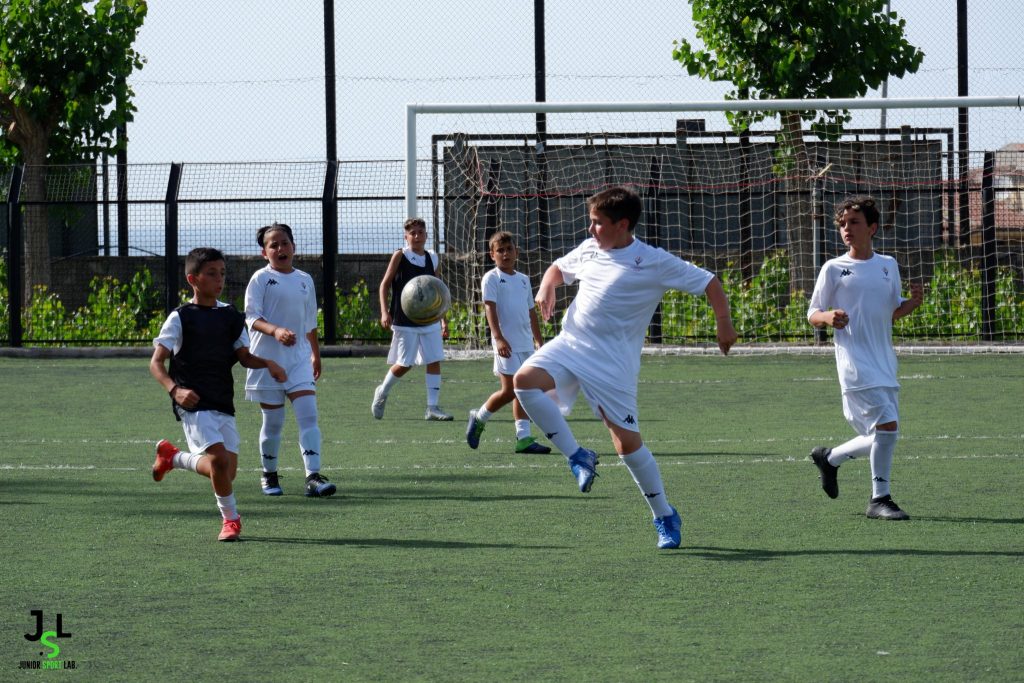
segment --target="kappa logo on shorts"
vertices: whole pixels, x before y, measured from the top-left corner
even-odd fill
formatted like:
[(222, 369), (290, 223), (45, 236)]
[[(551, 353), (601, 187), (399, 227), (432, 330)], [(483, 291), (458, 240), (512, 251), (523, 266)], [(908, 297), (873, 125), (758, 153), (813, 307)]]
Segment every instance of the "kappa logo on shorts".
[(627, 424), (636, 424), (636, 420), (635, 419), (631, 414), (627, 414), (627, 415), (623, 421)]

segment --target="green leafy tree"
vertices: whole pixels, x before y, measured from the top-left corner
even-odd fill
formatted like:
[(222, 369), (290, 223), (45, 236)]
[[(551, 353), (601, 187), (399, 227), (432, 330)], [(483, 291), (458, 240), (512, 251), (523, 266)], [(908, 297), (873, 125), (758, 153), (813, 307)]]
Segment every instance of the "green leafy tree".
[[(23, 163), (27, 167), (21, 196), (28, 202), (46, 199), (45, 164), (78, 161), (91, 152), (111, 148), (116, 127), (131, 119), (134, 108), (126, 78), (143, 64), (143, 58), (131, 47), (148, 10), (144, 0), (101, 0), (94, 2), (71, 0), (0, 0), (0, 164)], [(50, 281), (49, 245), (46, 206), (30, 205), (24, 210), (26, 293)]]
[[(712, 81), (729, 81), (736, 87), (726, 95), (727, 99), (787, 99), (859, 97), (878, 87), (889, 77), (901, 77), (918, 69), (925, 55), (904, 37), (905, 22), (894, 12), (886, 12), (883, 0), (690, 0), (697, 37), (706, 48), (697, 48), (685, 40), (675, 41), (673, 55), (690, 73)], [(813, 234), (812, 213), (806, 184), (813, 173), (804, 144), (803, 123), (809, 121), (811, 130), (822, 136), (835, 137), (851, 117), (847, 111), (793, 111), (780, 113), (779, 159), (788, 177), (787, 236), (790, 249), (791, 289), (808, 292), (814, 287), (814, 266), (810, 248), (797, 250), (792, 245), (810, 245)], [(757, 112), (730, 112), (729, 122), (738, 133), (775, 113)]]

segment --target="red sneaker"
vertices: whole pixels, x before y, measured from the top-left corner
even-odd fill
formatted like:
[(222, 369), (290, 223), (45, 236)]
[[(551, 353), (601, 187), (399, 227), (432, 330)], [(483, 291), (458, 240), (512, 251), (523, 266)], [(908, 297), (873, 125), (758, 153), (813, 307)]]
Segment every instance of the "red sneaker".
[(152, 467), (152, 476), (154, 480), (158, 482), (162, 480), (167, 472), (173, 469), (173, 456), (181, 451), (167, 440), (160, 440), (156, 446), (156, 458)]
[(241, 529), (241, 518), (239, 517), (233, 520), (224, 520), (223, 523), (222, 529), (218, 537), (218, 541), (230, 542), (239, 540)]

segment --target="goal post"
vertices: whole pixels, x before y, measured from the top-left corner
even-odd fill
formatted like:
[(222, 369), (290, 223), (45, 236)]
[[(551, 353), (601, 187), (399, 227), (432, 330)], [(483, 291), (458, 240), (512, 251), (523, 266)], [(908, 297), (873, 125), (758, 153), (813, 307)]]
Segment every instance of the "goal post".
[[(520, 269), (537, 281), (549, 263), (586, 238), (585, 198), (609, 184), (630, 184), (643, 196), (645, 208), (636, 236), (718, 273), (725, 283), (743, 342), (810, 346), (823, 341), (802, 319), (820, 263), (844, 250), (830, 220), (833, 206), (846, 194), (870, 194), (879, 201), (883, 214), (875, 248), (897, 257), (904, 280), (923, 280), (931, 288), (921, 314), (908, 317), (896, 327), (900, 343), (947, 348), (987, 344), (1024, 344), (1024, 127), (1020, 96), (980, 97), (661, 102), (435, 103), (407, 104), (406, 213), (433, 222), (436, 248), (444, 254), (453, 298), (469, 312), (458, 339), (471, 347), (488, 345), (478, 280), (491, 266), (485, 240), (497, 230), (509, 230), (520, 244)], [(669, 294), (653, 320), (648, 339), (652, 343), (705, 345), (713, 341), (713, 322), (699, 300)], [(961, 123), (970, 117), (970, 147), (959, 139)], [(752, 113), (743, 132), (733, 125), (742, 112)]]

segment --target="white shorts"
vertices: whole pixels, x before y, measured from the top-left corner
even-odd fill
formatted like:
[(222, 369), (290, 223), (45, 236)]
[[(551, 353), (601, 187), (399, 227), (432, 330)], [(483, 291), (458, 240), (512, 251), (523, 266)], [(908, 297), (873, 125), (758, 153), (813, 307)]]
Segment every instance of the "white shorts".
[(861, 436), (866, 436), (874, 433), (877, 425), (892, 422), (898, 422), (898, 405), (899, 387), (876, 387), (843, 393), (843, 408), (844, 416), (852, 428)]
[(245, 396), (246, 400), (273, 405), (284, 405), (288, 394), (304, 391), (316, 391), (316, 386), (315, 382), (306, 382), (291, 386), (287, 389), (246, 389)]
[(440, 322), (424, 327), (392, 327), (393, 336), (387, 360), (389, 364), (396, 364), (406, 367), (411, 367), (415, 365), (425, 365), (444, 360), (443, 342), (440, 330)]
[(558, 343), (560, 338), (556, 337), (528, 358), (523, 367), (537, 367), (546, 371), (555, 381), (555, 400), (563, 415), (567, 415), (571, 410), (578, 394), (582, 392), (595, 416), (628, 431), (639, 432), (637, 393), (635, 385), (631, 391), (588, 377), (582, 377), (558, 357), (560, 353), (573, 353), (573, 349), (567, 344), (563, 345)]
[(218, 443), (223, 443), (226, 450), (232, 453), (238, 454), (240, 443), (240, 438), (236, 426), (235, 417), (215, 410), (187, 411), (177, 407), (177, 413), (181, 419), (185, 436), (191, 453), (204, 453), (211, 446)]
[(266, 368), (248, 369), (245, 387), (245, 400), (267, 403), (283, 403), (286, 395), (300, 391), (309, 390), (315, 391), (315, 383), (312, 362), (307, 356), (296, 360), (289, 365), (281, 364), (287, 374), (287, 380), (283, 383), (275, 381)]
[(532, 354), (532, 351), (525, 352), (512, 352), (509, 358), (501, 357), (496, 351), (494, 354), (493, 373), (497, 376), (504, 375), (510, 376), (514, 375)]

